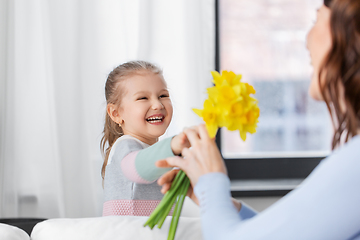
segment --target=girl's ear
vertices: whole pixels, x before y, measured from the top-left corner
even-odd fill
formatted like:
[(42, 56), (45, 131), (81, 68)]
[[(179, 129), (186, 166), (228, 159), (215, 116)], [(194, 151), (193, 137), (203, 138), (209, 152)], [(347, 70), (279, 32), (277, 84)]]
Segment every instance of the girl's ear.
[(113, 104), (109, 103), (107, 106), (107, 113), (110, 117), (115, 123), (120, 124), (124, 121), (123, 120), (120, 115), (118, 108)]

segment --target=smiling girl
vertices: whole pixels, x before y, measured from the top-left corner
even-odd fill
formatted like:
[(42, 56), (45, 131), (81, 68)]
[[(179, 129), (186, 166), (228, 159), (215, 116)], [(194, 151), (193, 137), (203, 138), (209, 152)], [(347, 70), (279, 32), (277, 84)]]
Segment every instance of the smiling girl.
[(102, 169), (102, 174), (104, 186), (105, 201), (103, 207), (103, 216), (114, 215), (124, 215), (149, 216), (163, 197), (158, 186), (155, 181), (169, 169), (157, 168), (154, 163), (160, 159), (180, 154), (183, 148), (189, 146), (184, 133), (172, 138), (168, 138), (158, 142), (158, 138), (165, 133), (171, 121), (173, 110), (168, 90), (161, 70), (153, 64), (142, 61), (131, 61), (116, 67), (109, 75), (106, 82), (105, 93), (107, 103), (105, 123), (101, 145), (105, 157)]

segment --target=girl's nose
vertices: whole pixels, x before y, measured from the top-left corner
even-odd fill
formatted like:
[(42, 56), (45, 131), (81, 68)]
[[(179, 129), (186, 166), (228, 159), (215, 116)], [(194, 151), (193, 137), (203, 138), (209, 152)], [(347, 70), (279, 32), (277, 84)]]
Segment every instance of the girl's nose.
[(164, 106), (160, 100), (154, 100), (152, 104), (152, 108), (153, 110), (162, 109), (164, 108)]

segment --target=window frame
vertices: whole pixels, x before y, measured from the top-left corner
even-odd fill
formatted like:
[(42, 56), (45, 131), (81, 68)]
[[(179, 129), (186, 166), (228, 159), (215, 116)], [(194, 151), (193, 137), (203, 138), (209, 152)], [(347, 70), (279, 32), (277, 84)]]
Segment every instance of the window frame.
[[(322, 157), (295, 157), (247, 158), (224, 158), (225, 164), (227, 168), (228, 174), (231, 181), (246, 180), (259, 180), (268, 181), (284, 179), (305, 179), (313, 170), (326, 156)], [(292, 190), (283, 190), (276, 189), (272, 190), (266, 190), (232, 191), (232, 195), (235, 197), (245, 197), (268, 196), (283, 196)], [(215, 70), (220, 72), (220, 48), (219, 25), (219, 0), (215, 0)], [(216, 138), (216, 143), (221, 153), (221, 131), (218, 131)]]

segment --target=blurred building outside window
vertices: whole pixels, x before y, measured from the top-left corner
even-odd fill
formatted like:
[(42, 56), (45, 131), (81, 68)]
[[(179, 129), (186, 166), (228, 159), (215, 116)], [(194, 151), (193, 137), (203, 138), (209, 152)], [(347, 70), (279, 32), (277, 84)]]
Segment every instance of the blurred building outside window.
[(306, 47), (306, 35), (316, 19), (316, 11), (322, 4), (322, 0), (258, 0), (254, 1), (242, 0), (219, 0), (219, 26), (220, 70), (232, 71), (243, 76), (242, 81), (252, 84), (256, 91), (255, 97), (259, 100), (260, 114), (257, 131), (254, 135), (248, 134), (246, 142), (242, 141), (237, 131), (231, 132), (221, 128), (221, 148), (224, 158), (302, 157), (311, 157), (326, 156), (330, 151), (331, 145), (332, 127), (330, 119), (325, 103), (314, 100), (307, 94), (312, 72), (309, 53)]

